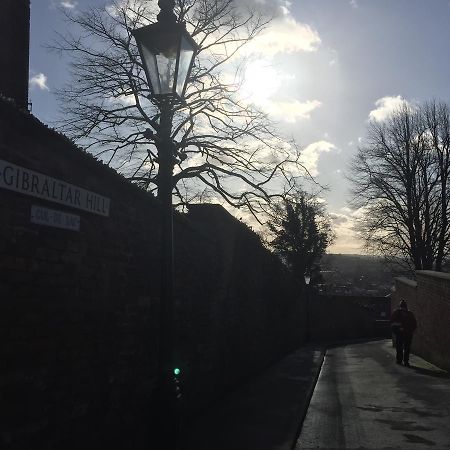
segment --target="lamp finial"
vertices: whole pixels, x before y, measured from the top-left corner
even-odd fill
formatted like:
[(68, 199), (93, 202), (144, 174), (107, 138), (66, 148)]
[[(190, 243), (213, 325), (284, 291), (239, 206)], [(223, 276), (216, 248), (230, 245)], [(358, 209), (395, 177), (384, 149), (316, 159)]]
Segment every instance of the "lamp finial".
[(159, 5), (161, 11), (160, 12), (157, 17), (158, 21), (158, 22), (167, 24), (172, 23), (176, 23), (176, 15), (175, 15), (173, 10), (175, 6), (175, 0), (159, 0), (158, 3), (158, 7)]

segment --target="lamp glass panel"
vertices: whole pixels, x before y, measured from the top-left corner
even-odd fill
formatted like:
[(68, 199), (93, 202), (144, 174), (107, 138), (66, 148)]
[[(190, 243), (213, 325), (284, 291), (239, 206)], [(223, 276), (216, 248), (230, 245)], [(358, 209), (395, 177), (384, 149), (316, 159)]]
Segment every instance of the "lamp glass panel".
[(161, 93), (161, 88), (159, 80), (157, 62), (156, 58), (153, 52), (152, 52), (144, 45), (141, 47), (143, 55), (143, 61), (146, 67), (146, 73), (152, 88), (153, 93), (157, 95)]
[(187, 80), (188, 74), (192, 59), (194, 55), (194, 49), (192, 45), (184, 35), (181, 35), (181, 39), (178, 74), (177, 81), (176, 90), (177, 94), (181, 97), (184, 92), (184, 88)]
[(156, 59), (159, 76), (160, 91), (159, 94), (169, 94), (173, 93), (174, 85), (175, 85), (177, 52), (177, 45), (171, 46), (164, 50), (156, 54)]

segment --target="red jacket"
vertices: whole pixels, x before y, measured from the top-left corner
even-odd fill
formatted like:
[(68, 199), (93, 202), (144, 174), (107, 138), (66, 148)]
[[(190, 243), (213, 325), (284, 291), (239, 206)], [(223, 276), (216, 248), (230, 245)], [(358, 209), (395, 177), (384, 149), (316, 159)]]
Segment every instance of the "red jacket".
[(403, 332), (408, 335), (412, 335), (417, 327), (417, 322), (415, 317), (413, 313), (406, 309), (401, 309), (399, 308), (393, 312), (390, 319), (392, 328), (394, 332)]

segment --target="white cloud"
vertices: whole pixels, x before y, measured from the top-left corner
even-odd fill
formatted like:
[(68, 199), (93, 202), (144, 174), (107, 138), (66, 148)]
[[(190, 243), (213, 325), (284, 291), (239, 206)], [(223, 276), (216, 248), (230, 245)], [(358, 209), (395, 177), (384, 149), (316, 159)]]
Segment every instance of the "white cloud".
[(33, 76), (29, 81), (31, 88), (36, 87), (37, 87), (42, 90), (49, 90), (48, 86), (47, 85), (47, 77), (44, 73), (40, 73), (38, 74)]
[(149, 2), (148, 0), (119, 0), (113, 1), (109, 0), (111, 3), (105, 6), (105, 9), (110, 16), (114, 17), (118, 17), (125, 12), (130, 21), (135, 21), (138, 17), (142, 26), (156, 21), (156, 16), (160, 10), (156, 1)]
[(336, 234), (336, 240), (328, 250), (328, 252), (333, 253), (356, 254), (362, 254), (362, 243), (358, 238), (354, 228), (355, 226), (355, 219), (361, 215), (361, 210), (353, 210), (347, 207), (345, 207), (338, 210), (330, 212), (330, 216), (333, 226), (333, 230)]
[(250, 60), (244, 74), (244, 82), (240, 93), (244, 101), (255, 104), (262, 110), (274, 118), (289, 123), (295, 123), (299, 120), (308, 120), (314, 110), (320, 107), (322, 103), (317, 100), (310, 100), (303, 102), (296, 99), (282, 100), (278, 94), (279, 88), (286, 88), (286, 84), (295, 79), (295, 75), (281, 70), (279, 66), (273, 64), (274, 57), (279, 54), (291, 54), (301, 52), (313, 52), (317, 50), (321, 42), (318, 32), (308, 25), (299, 22), (292, 16), (291, 11), (292, 2), (288, 0), (242, 0), (244, 4), (251, 5), (256, 3), (261, 7), (272, 13), (274, 18), (265, 30), (251, 41), (239, 52), (239, 56), (247, 56)]
[(358, 1), (359, 0), (350, 0), (349, 4), (350, 2), (350, 4), (353, 8), (357, 8), (359, 6)]
[(333, 144), (325, 140), (321, 140), (313, 143), (309, 145), (302, 151), (301, 156), (301, 161), (311, 175), (315, 177), (319, 174), (318, 169), (318, 163), (320, 158), (323, 153), (327, 153), (333, 151), (338, 151), (337, 147)]
[(348, 223), (350, 219), (349, 218), (347, 215), (343, 214), (333, 213), (333, 212), (329, 214), (329, 215), (334, 225), (337, 226)]
[[(288, 0), (240, 0), (235, 4), (240, 9), (255, 8), (273, 19), (265, 30), (243, 47), (239, 54), (252, 55), (263, 55), (271, 57), (281, 53), (310, 52), (316, 51), (321, 42), (318, 32), (309, 25), (297, 21), (291, 13), (292, 1)], [(155, 2), (149, 2), (146, 0), (134, 0), (139, 5), (145, 5), (147, 14), (151, 15), (160, 11)], [(107, 6), (107, 10), (114, 16), (117, 3), (109, 2), (112, 4)], [(118, 5), (123, 6), (127, 0), (118, 0)], [(64, 0), (64, 3), (76, 3), (76, 0)], [(232, 51), (232, 44), (227, 44), (228, 51)]]
[(280, 7), (282, 14), (286, 15), (290, 14), (290, 8), (292, 5), (291, 1), (285, 0), (283, 2), (282, 0)]
[(323, 104), (317, 100), (310, 100), (303, 102), (295, 99), (281, 100), (278, 94), (279, 90), (295, 79), (295, 75), (286, 73), (275, 67), (269, 58), (264, 58), (248, 63), (243, 78), (244, 78), (240, 93), (241, 98), (247, 103), (252, 103), (271, 116), (276, 119), (290, 123), (294, 123), (298, 120), (310, 119), (311, 113)]
[(110, 97), (108, 100), (110, 104), (117, 104), (117, 103), (124, 106), (129, 106), (134, 105), (136, 104), (136, 100), (134, 95), (120, 95), (117, 97)]
[(73, 9), (77, 6), (78, 2), (79, 1), (73, 0), (65, 0), (60, 2), (60, 6), (67, 9)]
[[(259, 9), (263, 14), (265, 13), (274, 18), (263, 32), (256, 36), (252, 41), (245, 45), (240, 53), (258, 55), (274, 56), (281, 53), (293, 53), (302, 51), (309, 52), (316, 51), (321, 42), (318, 32), (309, 25), (298, 22), (293, 16), (291, 12), (292, 1), (287, 0), (239, 0), (236, 4), (237, 7), (245, 9), (249, 7)], [(136, 4), (141, 6), (145, 5), (146, 13), (151, 15), (160, 11), (155, 2), (149, 2), (145, 0), (134, 0)], [(118, 0), (118, 3), (112, 3), (106, 8), (110, 14), (115, 15), (117, 10), (117, 4), (121, 7), (126, 4), (127, 0)], [(66, 8), (77, 4), (77, 0), (62, 0), (61, 4), (67, 4)], [(232, 45), (228, 44), (228, 50), (232, 51)]]
[(374, 121), (380, 122), (384, 121), (390, 115), (404, 104), (409, 104), (402, 96), (398, 95), (396, 96), (388, 96), (378, 99), (375, 103), (376, 109), (372, 110), (369, 114), (369, 119)]
[(309, 100), (305, 102), (301, 102), (297, 100), (291, 101), (269, 101), (262, 105), (261, 106), (263, 110), (277, 118), (289, 123), (295, 123), (299, 120), (309, 120), (312, 112), (321, 106), (321, 102), (317, 100)]
[(291, 14), (292, 1), (288, 0), (239, 0), (239, 2), (236, 2), (236, 6), (241, 7), (245, 10), (250, 7), (250, 9), (254, 9), (255, 7), (263, 12), (268, 16), (274, 17), (278, 17)]
[(259, 34), (248, 44), (244, 48), (245, 54), (263, 55), (269, 58), (281, 53), (312, 52), (316, 51), (321, 43), (320, 37), (317, 31), (309, 25), (300, 22), (295, 19), (291, 12), (292, 1), (286, 0), (239, 0), (245, 5), (256, 6), (273, 18), (266, 30)]
[(339, 55), (338, 51), (333, 48), (328, 48), (327, 51), (329, 54), (329, 60), (328, 64), (330, 67), (334, 67), (339, 65)]
[(245, 52), (249, 54), (262, 54), (266, 56), (274, 56), (281, 53), (312, 52), (317, 51), (321, 41), (318, 32), (308, 25), (298, 22), (290, 15), (286, 13), (284, 16), (274, 19), (268, 28), (249, 43), (245, 48)]

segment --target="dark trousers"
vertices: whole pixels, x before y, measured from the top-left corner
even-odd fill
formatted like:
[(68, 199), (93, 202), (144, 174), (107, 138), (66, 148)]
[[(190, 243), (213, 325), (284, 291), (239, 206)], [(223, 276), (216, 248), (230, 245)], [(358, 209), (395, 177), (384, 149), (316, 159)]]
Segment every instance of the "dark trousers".
[(412, 339), (412, 335), (407, 334), (398, 332), (400, 333), (396, 333), (396, 356), (397, 362), (402, 363), (400, 362), (408, 363), (409, 361), (410, 350)]

